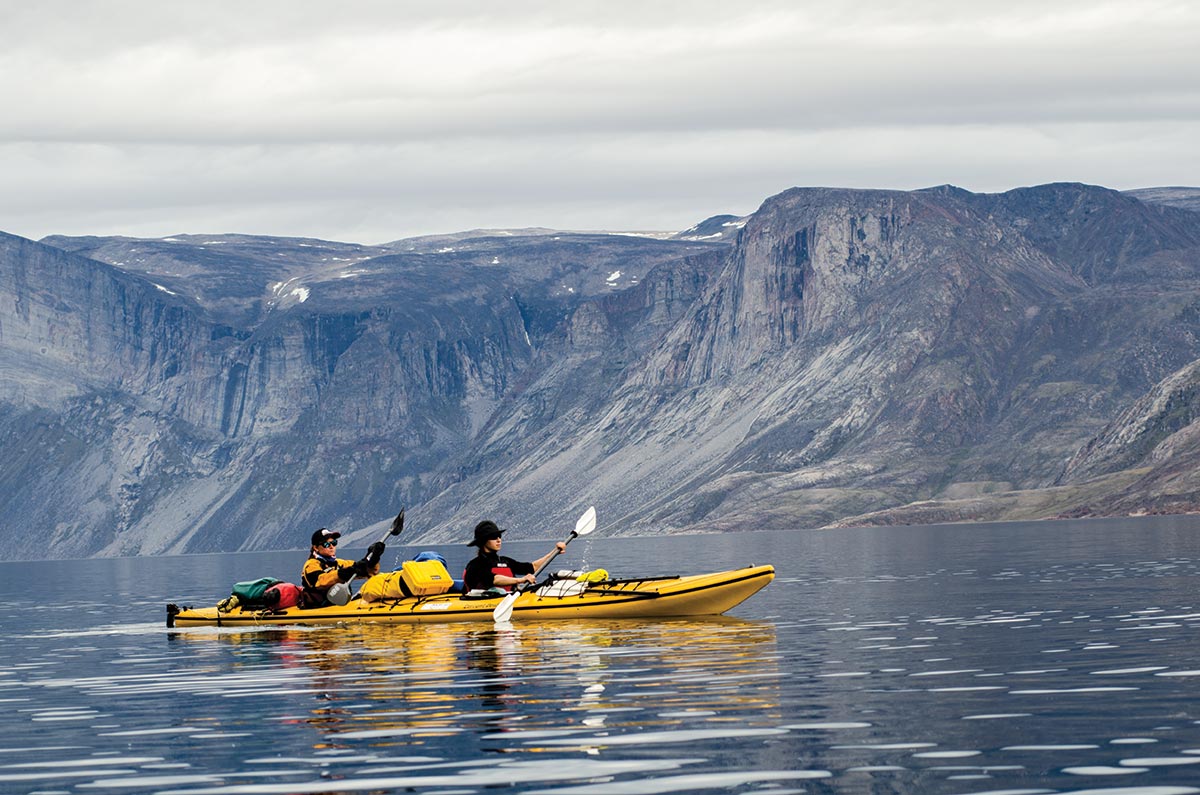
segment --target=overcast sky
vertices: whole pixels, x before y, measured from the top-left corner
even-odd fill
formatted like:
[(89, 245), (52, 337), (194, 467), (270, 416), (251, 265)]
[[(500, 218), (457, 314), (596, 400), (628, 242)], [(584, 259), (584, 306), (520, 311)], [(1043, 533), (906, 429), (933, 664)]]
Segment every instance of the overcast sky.
[(679, 230), (717, 213), (747, 214), (782, 189), (813, 185), (910, 189), (948, 183), (984, 193), (1055, 181), (1080, 181), (1117, 188), (1200, 184), (1200, 3), (1189, 0), (895, 0), (724, 2), (328, 1), (228, 2), (0, 0), (0, 230), (33, 238), (55, 233), (148, 236), (226, 232), (306, 236), (368, 243), (483, 227), (543, 226), (567, 229)]

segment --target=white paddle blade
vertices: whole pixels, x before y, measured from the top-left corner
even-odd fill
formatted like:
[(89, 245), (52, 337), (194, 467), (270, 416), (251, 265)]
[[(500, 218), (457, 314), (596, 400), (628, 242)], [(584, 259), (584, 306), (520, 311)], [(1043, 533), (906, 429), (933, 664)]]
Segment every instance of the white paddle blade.
[(520, 595), (519, 591), (514, 590), (513, 592), (504, 597), (498, 605), (493, 609), (493, 622), (501, 624), (508, 623), (511, 617), (515, 602)]
[(583, 536), (592, 532), (596, 526), (596, 513), (593, 505), (578, 519), (574, 532), (578, 536)]

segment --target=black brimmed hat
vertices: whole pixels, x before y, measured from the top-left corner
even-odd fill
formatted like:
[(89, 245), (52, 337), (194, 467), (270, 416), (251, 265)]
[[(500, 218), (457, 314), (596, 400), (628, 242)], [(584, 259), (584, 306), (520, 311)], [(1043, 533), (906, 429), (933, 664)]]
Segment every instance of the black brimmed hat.
[(502, 537), (503, 531), (492, 520), (484, 520), (477, 524), (474, 530), (474, 539), (466, 545), (471, 546), (481, 547), (489, 540)]

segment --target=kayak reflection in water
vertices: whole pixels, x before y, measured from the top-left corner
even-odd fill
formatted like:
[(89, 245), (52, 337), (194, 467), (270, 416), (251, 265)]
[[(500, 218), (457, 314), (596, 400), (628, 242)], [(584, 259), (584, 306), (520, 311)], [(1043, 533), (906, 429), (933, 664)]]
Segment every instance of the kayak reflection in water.
[(503, 531), (491, 519), (478, 522), (474, 530), (474, 539), (467, 544), (478, 548), (477, 556), (468, 563), (464, 571), (464, 592), (497, 588), (508, 593), (516, 585), (536, 582), (535, 572), (547, 563), (556, 555), (566, 551), (565, 542), (558, 542), (554, 549), (532, 563), (518, 561), (500, 554)]
[(303, 589), (301, 604), (305, 607), (318, 607), (330, 604), (344, 605), (349, 602), (351, 594), (349, 584), (355, 577), (369, 577), (379, 572), (379, 563), (386, 546), (381, 540), (369, 546), (366, 557), (357, 561), (338, 559), (335, 554), (340, 533), (322, 527), (312, 534), (310, 554), (303, 567), (301, 579)]

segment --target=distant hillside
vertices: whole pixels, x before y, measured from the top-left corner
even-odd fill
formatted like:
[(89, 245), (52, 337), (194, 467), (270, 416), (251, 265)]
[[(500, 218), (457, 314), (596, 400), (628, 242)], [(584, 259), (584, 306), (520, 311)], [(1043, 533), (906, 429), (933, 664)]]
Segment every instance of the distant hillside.
[(674, 235), (672, 239), (688, 241), (712, 241), (716, 240), (733, 241), (748, 219), (730, 215), (718, 215), (707, 219), (698, 224)]
[(1200, 211), (1200, 188), (1192, 187), (1158, 187), (1126, 191), (1125, 193), (1147, 203), (1166, 205), (1194, 211)]

